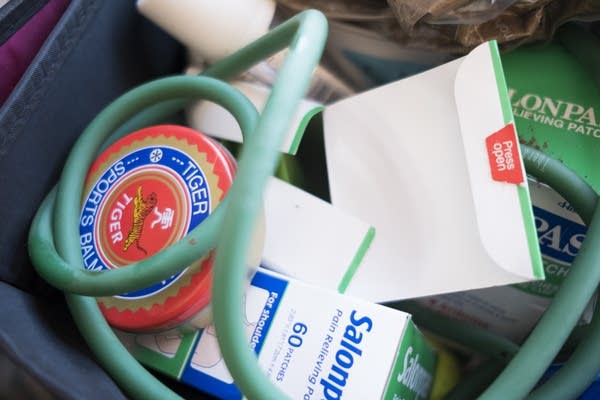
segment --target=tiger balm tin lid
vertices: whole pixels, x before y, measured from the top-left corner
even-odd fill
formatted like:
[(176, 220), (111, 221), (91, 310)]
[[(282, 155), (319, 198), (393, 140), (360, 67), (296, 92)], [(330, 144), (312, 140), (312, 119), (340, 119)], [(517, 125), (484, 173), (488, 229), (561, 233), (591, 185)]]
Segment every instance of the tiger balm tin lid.
[[(80, 223), (80, 240), (85, 269), (98, 271), (112, 269), (139, 261), (156, 253), (183, 237), (202, 222), (220, 203), (232, 183), (235, 171), (235, 161), (228, 151), (215, 141), (204, 135), (189, 128), (175, 125), (163, 125), (146, 128), (126, 136), (111, 145), (99, 156), (90, 169), (85, 184)], [(110, 325), (126, 331), (154, 331), (170, 329), (193, 319), (206, 321), (209, 310), (214, 250), (181, 272), (147, 288), (117, 296), (97, 298), (99, 306)]]

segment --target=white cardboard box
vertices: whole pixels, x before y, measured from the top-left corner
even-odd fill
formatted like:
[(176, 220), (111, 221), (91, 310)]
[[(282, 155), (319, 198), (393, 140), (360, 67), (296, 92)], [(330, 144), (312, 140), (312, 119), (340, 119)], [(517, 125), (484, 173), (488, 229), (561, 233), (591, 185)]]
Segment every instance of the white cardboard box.
[(502, 68), (495, 41), (478, 46), (469, 55), (426, 72), (343, 100), (327, 107), (324, 112), (325, 147), (332, 205), (294, 187), (276, 180), (271, 181), (265, 193), (266, 237), (263, 264), (269, 268), (312, 284), (344, 291), (371, 301), (384, 302), (531, 281), (544, 277), (532, 211)]
[(377, 88), (341, 101), (326, 108), (324, 112), (325, 145), (332, 204), (374, 226), (377, 234), (348, 288), (348, 293), (373, 301), (387, 301), (523, 282), (544, 277), (530, 200), (503, 73), (496, 43), (490, 42), (479, 46), (466, 56), (421, 74)]

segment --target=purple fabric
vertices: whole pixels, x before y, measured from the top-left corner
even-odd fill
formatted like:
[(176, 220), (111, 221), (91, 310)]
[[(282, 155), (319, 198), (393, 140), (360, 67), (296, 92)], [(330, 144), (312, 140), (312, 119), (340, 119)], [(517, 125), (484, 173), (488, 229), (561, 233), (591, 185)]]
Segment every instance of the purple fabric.
[(39, 50), (69, 4), (70, 0), (51, 0), (32, 17), (0, 47), (0, 106), (4, 103)]

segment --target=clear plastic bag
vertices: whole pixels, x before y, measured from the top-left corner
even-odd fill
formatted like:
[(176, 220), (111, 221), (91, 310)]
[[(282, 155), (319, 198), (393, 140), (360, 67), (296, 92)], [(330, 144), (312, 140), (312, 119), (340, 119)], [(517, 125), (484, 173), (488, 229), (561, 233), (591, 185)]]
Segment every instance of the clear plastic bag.
[(388, 2), (398, 18), (403, 18), (416, 19), (415, 23), (421, 20), (429, 24), (450, 24), (454, 25), (465, 24), (479, 24), (490, 20), (500, 15), (518, 0), (427, 0), (423, 1), (409, 0), (388, 0)]
[(488, 21), (500, 15), (510, 6), (515, 3), (515, 0), (500, 0), (496, 1), (492, 0), (475, 0), (468, 3), (461, 7), (456, 9), (454, 8), (437, 18), (427, 18), (426, 21), (432, 24), (476, 24)]

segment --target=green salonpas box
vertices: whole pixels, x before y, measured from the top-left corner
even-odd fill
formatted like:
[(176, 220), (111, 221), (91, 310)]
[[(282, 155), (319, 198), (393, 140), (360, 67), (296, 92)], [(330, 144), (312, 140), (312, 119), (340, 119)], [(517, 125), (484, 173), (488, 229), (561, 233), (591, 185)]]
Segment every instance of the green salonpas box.
[[(599, 156), (600, 152), (600, 123), (597, 112), (600, 108), (600, 92), (589, 71), (561, 44), (553, 43), (548, 45), (524, 48), (508, 54), (503, 57), (512, 108), (521, 142), (531, 145), (560, 160), (587, 181), (597, 192), (600, 188)], [(544, 258), (546, 281), (534, 282), (514, 286), (522, 291), (538, 298), (536, 302), (545, 307), (554, 295), (567, 275), (570, 267), (584, 240), (586, 229), (582, 221), (567, 201), (550, 188), (538, 182), (530, 181), (530, 188), (540, 247)], [(583, 322), (589, 322), (592, 313), (591, 305), (583, 316)]]
[(522, 141), (538, 148), (562, 161), (586, 180), (596, 191), (600, 191), (600, 170), (599, 166), (600, 144), (600, 122), (598, 112), (600, 108), (600, 91), (589, 73), (568, 50), (559, 44), (554, 43), (549, 45), (523, 48), (507, 54), (502, 58), (510, 96), (519, 136)]

